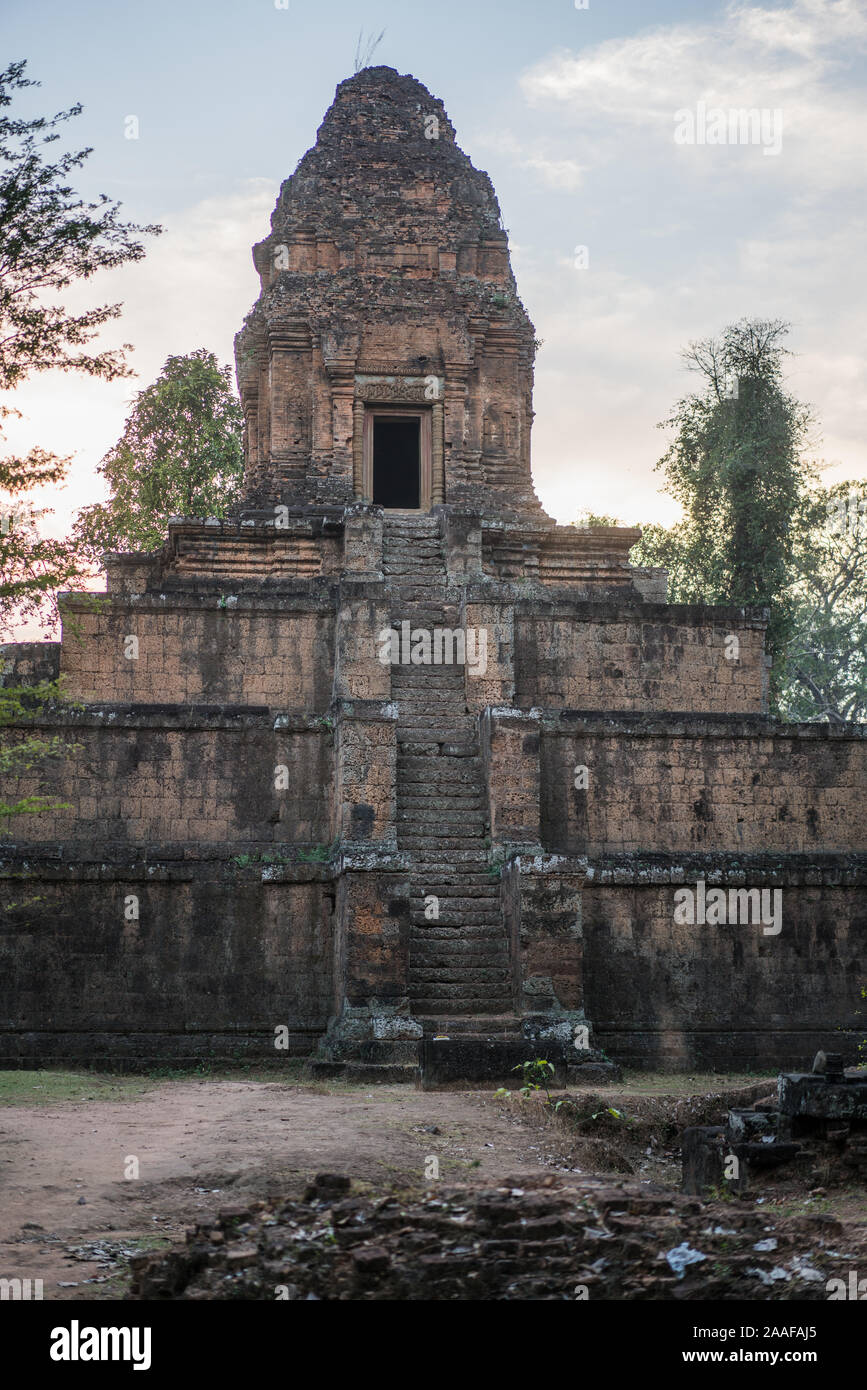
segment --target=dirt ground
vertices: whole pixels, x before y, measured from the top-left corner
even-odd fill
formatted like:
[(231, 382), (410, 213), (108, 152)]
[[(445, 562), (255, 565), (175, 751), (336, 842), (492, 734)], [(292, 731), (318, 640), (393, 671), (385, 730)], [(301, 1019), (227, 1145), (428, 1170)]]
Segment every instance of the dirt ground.
[(441, 1180), (486, 1183), (513, 1175), (546, 1172), (612, 1172), (676, 1188), (680, 1177), (675, 1141), (678, 1124), (703, 1122), (707, 1109), (745, 1089), (756, 1095), (774, 1083), (751, 1078), (641, 1078), (595, 1094), (603, 1103), (630, 1111), (628, 1120), (604, 1115), (600, 1138), (576, 1144), (564, 1128), (532, 1103), (501, 1100), (489, 1092), (419, 1091), (409, 1086), (365, 1087), (228, 1077), (152, 1080), (63, 1073), (0, 1073), (0, 1277), (42, 1278), (45, 1299), (105, 1299), (122, 1297), (128, 1285), (127, 1261), (130, 1255), (183, 1240), (185, 1229), (231, 1203), (279, 1195), (298, 1199), (316, 1172), (336, 1172), (351, 1176), (356, 1190), (389, 1193), (423, 1188), (429, 1159), (436, 1157)]
[[(362, 1186), (386, 1190), (423, 1184), (426, 1157), (437, 1156), (441, 1175), (454, 1181), (477, 1171), (489, 1180), (515, 1171), (538, 1171), (546, 1166), (540, 1137), (490, 1096), (459, 1092), (423, 1093), (405, 1085), (372, 1089), (292, 1086), (279, 1082), (239, 1080), (174, 1080), (144, 1088), (130, 1081), (131, 1098), (6, 1105), (0, 1112), (0, 1276), (43, 1279), (45, 1299), (117, 1297), (123, 1290), (127, 1254), (181, 1238), (187, 1225), (229, 1203), (279, 1192), (300, 1196), (315, 1172), (345, 1172)], [(131, 1158), (138, 1158), (139, 1179), (124, 1178)], [(123, 1080), (109, 1089), (123, 1091)]]

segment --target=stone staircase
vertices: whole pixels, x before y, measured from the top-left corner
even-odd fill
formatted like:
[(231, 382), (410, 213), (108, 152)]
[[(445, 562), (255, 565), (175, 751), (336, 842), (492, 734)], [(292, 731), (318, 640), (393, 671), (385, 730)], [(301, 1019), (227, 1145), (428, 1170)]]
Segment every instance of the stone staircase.
[[(513, 991), (509, 949), (500, 900), (500, 884), (488, 868), (486, 811), (477, 718), (466, 711), (464, 665), (393, 664), (392, 697), (398, 709), (397, 816), (398, 847), (411, 856), (411, 928), (409, 963), (411, 1012), (429, 1032), (516, 1035), (521, 1030), (513, 1011)], [(385, 520), (382, 567), (394, 593), (391, 621), (398, 630), (407, 621), (411, 629), (458, 628), (461, 608), (448, 591), (437, 518), (394, 513)]]
[(397, 1032), (366, 1032), (366, 1018), (348, 1018), (344, 1033), (339, 1022), (310, 1064), (313, 1076), (349, 1075), (365, 1082), (416, 1080), (422, 1087), (515, 1084), (515, 1071), (535, 1056), (543, 1055), (554, 1063), (559, 1085), (581, 1073), (591, 1083), (617, 1080), (618, 1070), (592, 1050), (577, 1056), (572, 1045), (574, 1019), (564, 1014), (518, 1012), (518, 983), (501, 898), (501, 882), (489, 867), (487, 805), (477, 716), (467, 710), (465, 664), (411, 662), (412, 630), (460, 629), (462, 604), (459, 586), (449, 586), (438, 517), (389, 510), (384, 517), (382, 566), (389, 596), (389, 622), (407, 645), (391, 668), (391, 698), (397, 710), (397, 846), (409, 862), (410, 929), (408, 971), (408, 1018), (396, 1018)]

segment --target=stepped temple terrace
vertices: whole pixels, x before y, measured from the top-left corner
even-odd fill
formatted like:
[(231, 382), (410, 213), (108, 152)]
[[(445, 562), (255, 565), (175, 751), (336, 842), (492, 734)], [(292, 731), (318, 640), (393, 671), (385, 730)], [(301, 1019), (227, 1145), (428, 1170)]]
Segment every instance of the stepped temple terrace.
[(41, 785), (60, 808), (15, 819), (0, 845), (0, 1023), (3, 1066), (305, 1055), (320, 1074), (444, 1081), (500, 1078), (526, 1058), (551, 1057), (570, 1078), (604, 1079), (619, 1064), (670, 1069), (806, 1065), (818, 1048), (852, 1050), (867, 971), (865, 740), (860, 726), (786, 725), (768, 719), (765, 611), (668, 604), (665, 573), (629, 565), (635, 528), (557, 525), (537, 500), (531, 466), (535, 333), (513, 279), (508, 240), (492, 184), (461, 150), (443, 104), (414, 78), (375, 66), (340, 84), (312, 147), (282, 186), (267, 235), (252, 250), (262, 289), (236, 340), (237, 379), (246, 422), (246, 502), (228, 519), (174, 517), (158, 552), (107, 555), (104, 596), (65, 595), (63, 642), (5, 647), (5, 680), (62, 672), (78, 705), (40, 718), (75, 749), (21, 780), (17, 795)]

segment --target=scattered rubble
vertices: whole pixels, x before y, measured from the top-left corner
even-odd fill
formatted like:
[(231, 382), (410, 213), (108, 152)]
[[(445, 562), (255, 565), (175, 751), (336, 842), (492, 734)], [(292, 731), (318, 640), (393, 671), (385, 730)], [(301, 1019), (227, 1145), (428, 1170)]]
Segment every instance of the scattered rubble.
[(131, 1299), (232, 1300), (451, 1300), (825, 1299), (828, 1280), (867, 1260), (867, 1230), (809, 1216), (775, 1219), (754, 1204), (728, 1203), (725, 1226), (712, 1219), (707, 1206), (696, 1198), (599, 1178), (521, 1175), (493, 1187), (439, 1186), (418, 1199), (353, 1195), (345, 1176), (322, 1174), (311, 1185), (305, 1202), (260, 1203), (223, 1209), (214, 1224), (200, 1224), (188, 1232), (186, 1247), (134, 1258)]

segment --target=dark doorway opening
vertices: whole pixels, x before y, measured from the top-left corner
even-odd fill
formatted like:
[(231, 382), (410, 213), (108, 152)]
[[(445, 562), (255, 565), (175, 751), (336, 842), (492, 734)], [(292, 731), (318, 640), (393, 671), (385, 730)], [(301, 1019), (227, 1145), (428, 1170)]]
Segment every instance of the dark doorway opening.
[(420, 469), (420, 417), (397, 417), (375, 416), (373, 422), (373, 502), (386, 508), (397, 509), (419, 509), (421, 488)]

